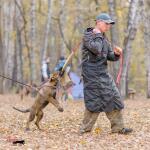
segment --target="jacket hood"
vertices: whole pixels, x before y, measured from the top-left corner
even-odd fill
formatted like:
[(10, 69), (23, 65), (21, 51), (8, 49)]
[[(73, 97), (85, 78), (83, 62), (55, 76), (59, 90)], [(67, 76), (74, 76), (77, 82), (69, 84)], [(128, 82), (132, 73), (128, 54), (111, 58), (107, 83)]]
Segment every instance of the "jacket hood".
[[(84, 39), (88, 39), (92, 37), (92, 36), (95, 37), (97, 37), (97, 35), (103, 38), (103, 34), (102, 33), (94, 34), (93, 31), (94, 28), (92, 27), (88, 28), (87, 28), (84, 33)], [(94, 35), (95, 35), (96, 36), (94, 36)]]
[(92, 35), (93, 33), (93, 28), (91, 27), (89, 28), (87, 28), (84, 33), (84, 36), (87, 37)]

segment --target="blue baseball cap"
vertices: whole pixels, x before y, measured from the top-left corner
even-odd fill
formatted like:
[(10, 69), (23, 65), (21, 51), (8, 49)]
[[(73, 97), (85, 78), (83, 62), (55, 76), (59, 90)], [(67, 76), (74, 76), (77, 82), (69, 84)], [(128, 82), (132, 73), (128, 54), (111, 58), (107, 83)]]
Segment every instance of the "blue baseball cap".
[(110, 18), (109, 14), (105, 13), (102, 13), (97, 16), (96, 17), (96, 21), (100, 20), (101, 21), (102, 21), (106, 23), (113, 24), (115, 24), (115, 20), (114, 22), (111, 17)]

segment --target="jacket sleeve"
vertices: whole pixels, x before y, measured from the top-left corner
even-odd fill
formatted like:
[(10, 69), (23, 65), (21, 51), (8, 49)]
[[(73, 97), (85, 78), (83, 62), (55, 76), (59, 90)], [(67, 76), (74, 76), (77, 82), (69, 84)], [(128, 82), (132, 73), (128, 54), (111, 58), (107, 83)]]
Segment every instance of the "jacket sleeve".
[(120, 56), (115, 54), (110, 45), (108, 48), (108, 51), (107, 60), (114, 61), (115, 61), (119, 60)]
[(85, 36), (83, 39), (84, 45), (88, 50), (96, 55), (101, 54), (102, 48), (102, 39), (100, 34), (98, 33), (93, 36), (92, 35), (87, 37)]

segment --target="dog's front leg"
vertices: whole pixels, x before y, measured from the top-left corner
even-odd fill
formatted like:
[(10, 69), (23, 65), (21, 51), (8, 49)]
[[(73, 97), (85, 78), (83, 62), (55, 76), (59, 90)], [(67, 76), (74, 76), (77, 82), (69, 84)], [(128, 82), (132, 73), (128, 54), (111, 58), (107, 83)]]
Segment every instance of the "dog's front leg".
[(58, 111), (63, 112), (64, 110), (60, 105), (60, 104), (57, 99), (55, 99), (52, 97), (51, 97), (47, 100), (54, 105), (58, 110)]

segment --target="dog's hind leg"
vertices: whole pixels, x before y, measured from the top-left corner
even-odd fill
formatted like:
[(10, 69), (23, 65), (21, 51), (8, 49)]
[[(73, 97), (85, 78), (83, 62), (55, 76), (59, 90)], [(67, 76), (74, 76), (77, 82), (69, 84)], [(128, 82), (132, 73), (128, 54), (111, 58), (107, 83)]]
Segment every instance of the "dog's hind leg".
[(34, 120), (36, 113), (34, 110), (31, 110), (30, 113), (29, 118), (26, 125), (26, 131), (29, 131), (30, 130), (29, 126), (32, 121)]
[(40, 111), (36, 114), (37, 118), (35, 124), (38, 128), (40, 131), (41, 129), (39, 125), (39, 123), (43, 117), (44, 114), (43, 111)]
[(47, 100), (54, 105), (58, 110), (58, 111), (63, 112), (64, 111), (62, 107), (61, 107), (59, 102), (57, 101), (59, 100), (57, 100), (52, 97), (51, 97)]

